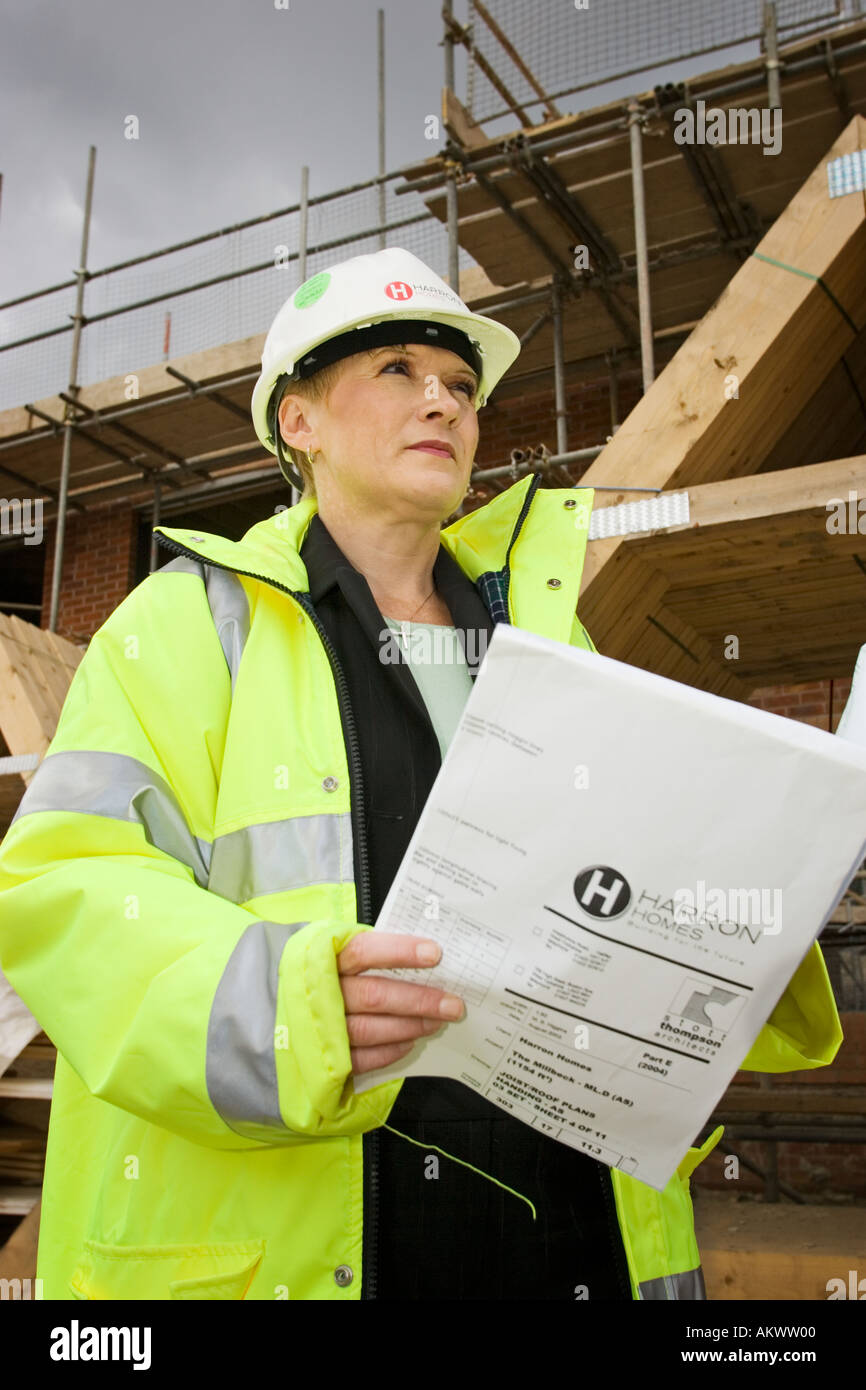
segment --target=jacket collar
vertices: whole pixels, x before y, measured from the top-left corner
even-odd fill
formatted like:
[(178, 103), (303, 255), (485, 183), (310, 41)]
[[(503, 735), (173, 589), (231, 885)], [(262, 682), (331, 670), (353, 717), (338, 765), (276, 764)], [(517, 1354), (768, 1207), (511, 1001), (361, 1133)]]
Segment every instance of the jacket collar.
[[(509, 559), (512, 621), (533, 631), (567, 642), (577, 603), (593, 489), (541, 488), (539, 474), (529, 474), (476, 510), (460, 518), (441, 531), (441, 544), (473, 584), (481, 575), (502, 570)], [(204, 561), (275, 584), (289, 591), (310, 592), (309, 578), (300, 551), (319, 503), (310, 497), (265, 518), (248, 529), (237, 543), (218, 534), (186, 528), (154, 527), (155, 532)]]
[[(338, 571), (343, 567), (353, 568), (317, 512), (311, 518), (300, 548), (300, 554), (306, 571), (309, 595), (314, 606), (335, 585), (339, 584)], [(453, 599), (467, 590), (475, 596), (483, 612), (484, 607), (474, 588), (445, 545), (441, 545), (432, 569), (437, 588), (454, 614)]]
[[(310, 598), (314, 607), (332, 590), (339, 589), (376, 650), (381, 652), (385, 623), (365, 578), (351, 565), (318, 514), (314, 513), (301, 546), (301, 555), (308, 577)], [(474, 679), (495, 624), (478, 590), (463, 572), (446, 547), (441, 543), (432, 569), (436, 587), (446, 603), (459, 636), (471, 675)], [(392, 636), (390, 640), (391, 658), (388, 664), (400, 678), (403, 656), (398, 642)], [(424, 708), (414, 682), (403, 680), (404, 687), (422, 712)], [(469, 637), (470, 631), (484, 636)]]

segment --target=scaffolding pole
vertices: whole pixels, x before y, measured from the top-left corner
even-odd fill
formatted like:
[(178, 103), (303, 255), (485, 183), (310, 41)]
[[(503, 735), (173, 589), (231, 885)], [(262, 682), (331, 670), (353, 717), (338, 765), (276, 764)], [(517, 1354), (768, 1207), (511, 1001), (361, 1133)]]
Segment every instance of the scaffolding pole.
[[(152, 528), (160, 525), (162, 492), (160, 482), (155, 482), (153, 492), (152, 517)], [(157, 567), (158, 547), (158, 540), (153, 530), (151, 530), (149, 569), (152, 574)]]
[[(48, 631), (56, 632), (63, 559), (74, 411), (73, 406), (67, 402), (64, 411), (64, 431), (57, 521), (55, 535), (54, 558)], [(96, 146), (90, 146), (89, 153), (79, 266), (75, 272), (77, 284), (70, 363), (70, 379), (68, 394), (76, 398), (80, 389), (77, 382), (80, 341), (83, 322), (83, 300), (87, 260), (96, 150)]]
[[(449, 159), (445, 190), (448, 245), (448, 266), (447, 281), (455, 293), (459, 295), (458, 205), (455, 166)], [(444, 0), (442, 15), (445, 25), (443, 45), (444, 53), (444, 74), (445, 88), (451, 92), (455, 92), (453, 22), (453, 0)], [(453, 514), (456, 519), (465, 515), (465, 496)], [(472, 490), (470, 483), (467, 495)]]
[(607, 356), (609, 379), (609, 393), (611, 438), (619, 426), (619, 380), (617, 366), (617, 354), (614, 348)]
[(762, 34), (763, 44), (766, 55), (765, 66), (767, 71), (768, 91), (768, 106), (772, 109), (781, 107), (780, 75), (779, 71), (777, 17), (775, 0), (766, 0), (763, 10), (763, 30)]
[(562, 307), (562, 286), (558, 276), (554, 276), (552, 288), (553, 339), (554, 357), (554, 382), (557, 454), (561, 456), (567, 454), (567, 412), (565, 399)]
[(458, 225), (458, 211), (456, 177), (452, 167), (447, 179), (446, 190), (447, 224), (448, 230), (448, 283), (459, 296), (459, 250), (457, 229)]
[[(301, 170), (301, 191), (299, 211), (299, 240), (298, 251), (299, 285), (304, 283), (307, 278), (306, 266), (307, 260), (308, 229), (309, 187), (309, 166), (304, 165)], [(295, 506), (301, 497), (301, 493), (294, 483), (290, 483), (290, 505)]]
[(386, 128), (385, 123), (385, 46), (384, 11), (381, 7), (377, 12), (377, 56), (378, 78), (378, 172), (381, 179), (378, 188), (379, 220), (380, 229), (378, 243), (380, 249), (386, 249), (386, 186), (383, 178), (386, 172), (385, 151)]
[(635, 98), (628, 102), (635, 236), (642, 369), (644, 394), (648, 391), (654, 379), (653, 343), (650, 301), (646, 215), (644, 191), (641, 125), (643, 117), (640, 104)]
[[(458, 219), (456, 175), (453, 162), (449, 161), (449, 169), (446, 182), (446, 197), (448, 240), (448, 283), (459, 296), (459, 252), (457, 232)], [(445, 21), (444, 52), (445, 78), (445, 86), (451, 93), (455, 90), (454, 67), (453, 10), (453, 0), (445, 0), (443, 7), (443, 17)]]
[(301, 285), (307, 278), (306, 263), (307, 259), (308, 227), (309, 166), (302, 166), (301, 173), (301, 191), (299, 209), (299, 230), (298, 269)]

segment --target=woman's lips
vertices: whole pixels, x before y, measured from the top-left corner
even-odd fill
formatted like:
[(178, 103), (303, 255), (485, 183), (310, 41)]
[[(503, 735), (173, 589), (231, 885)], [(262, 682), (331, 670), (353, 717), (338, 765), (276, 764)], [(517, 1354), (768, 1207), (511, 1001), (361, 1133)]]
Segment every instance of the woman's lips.
[(446, 446), (435, 446), (431, 444), (420, 444), (413, 446), (408, 446), (415, 450), (427, 452), (442, 457), (452, 458), (452, 456)]

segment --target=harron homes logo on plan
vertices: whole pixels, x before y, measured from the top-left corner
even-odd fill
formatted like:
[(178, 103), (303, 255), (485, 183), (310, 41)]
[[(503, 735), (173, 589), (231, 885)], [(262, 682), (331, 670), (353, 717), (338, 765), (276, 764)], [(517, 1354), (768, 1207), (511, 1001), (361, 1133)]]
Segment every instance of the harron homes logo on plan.
[(591, 865), (578, 872), (573, 883), (574, 896), (579, 908), (591, 918), (599, 922), (625, 919), (625, 924), (654, 935), (700, 942), (710, 933), (755, 945), (765, 935), (778, 935), (782, 927), (782, 892), (780, 888), (731, 887), (727, 889), (710, 887), (700, 878), (693, 888), (679, 887), (665, 899), (661, 892), (653, 894), (644, 887), (637, 896), (622, 871), (607, 865)]

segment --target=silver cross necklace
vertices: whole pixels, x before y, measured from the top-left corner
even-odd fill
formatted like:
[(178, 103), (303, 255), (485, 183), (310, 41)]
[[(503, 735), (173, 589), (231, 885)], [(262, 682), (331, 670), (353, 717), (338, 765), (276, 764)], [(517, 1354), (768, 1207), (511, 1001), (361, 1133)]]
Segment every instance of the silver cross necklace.
[(436, 589), (435, 582), (433, 588), (430, 593), (415, 611), (409, 620), (399, 620), (401, 631), (403, 642), (404, 650), (408, 650), (408, 638), (412, 621), (420, 610), (432, 596)]

